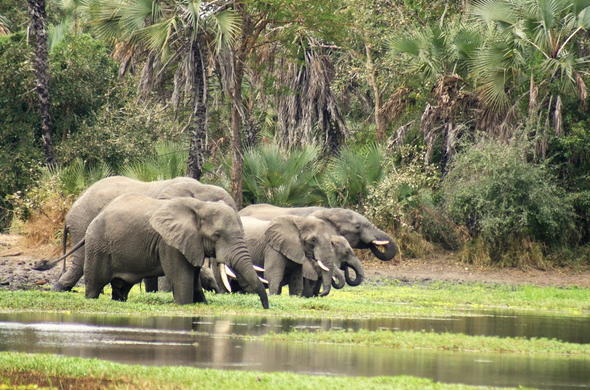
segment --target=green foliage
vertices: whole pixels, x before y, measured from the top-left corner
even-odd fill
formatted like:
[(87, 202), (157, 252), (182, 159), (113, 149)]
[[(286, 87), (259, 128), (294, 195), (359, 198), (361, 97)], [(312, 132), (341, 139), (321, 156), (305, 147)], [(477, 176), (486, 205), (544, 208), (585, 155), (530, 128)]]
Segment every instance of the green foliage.
[(327, 199), (327, 204), (332, 207), (351, 207), (360, 204), (367, 195), (369, 187), (380, 180), (383, 175), (383, 169), (384, 153), (382, 148), (374, 144), (369, 144), (357, 149), (347, 147), (342, 149), (339, 154), (328, 162), (322, 176), (321, 184), (321, 188)]
[(57, 147), (62, 161), (67, 163), (81, 157), (91, 165), (103, 162), (118, 172), (126, 166), (145, 159), (151, 155), (156, 141), (178, 138), (179, 124), (166, 112), (158, 105), (147, 105), (136, 101), (131, 95), (123, 107), (113, 104), (103, 106), (91, 123), (84, 123), (78, 132), (67, 139)]
[(117, 75), (118, 67), (111, 57), (109, 48), (102, 42), (97, 40), (86, 34), (68, 36), (51, 51), (49, 60), (51, 77), (49, 86), (51, 95), (51, 113), (54, 123), (54, 138), (58, 140), (76, 133), (84, 121), (92, 120), (94, 113), (111, 100), (119, 100), (120, 88), (117, 84)]
[(267, 144), (247, 151), (244, 156), (244, 180), (243, 184), (245, 204), (262, 203), (269, 203), (279, 206), (302, 206), (316, 204), (320, 201), (321, 197), (318, 187), (317, 179), (321, 166), (319, 159), (319, 148), (315, 146), (307, 146), (301, 149), (284, 150), (275, 144)]
[(504, 259), (504, 251), (516, 245), (518, 240), (532, 240), (541, 242), (552, 248), (572, 239), (574, 230), (573, 219), (573, 207), (565, 192), (554, 183), (554, 179), (544, 166), (529, 163), (526, 159), (526, 148), (518, 145), (506, 145), (488, 140), (473, 146), (457, 156), (443, 184), (443, 198), (447, 210), (456, 223), (466, 226), (474, 237), (480, 237), (490, 250), (490, 257), (496, 261), (502, 260), (508, 263), (517, 259)]
[(122, 169), (122, 174), (129, 177), (144, 181), (164, 180), (186, 175), (188, 154), (187, 150), (177, 143), (167, 142), (160, 142), (155, 145), (155, 154), (129, 164)]
[(424, 163), (424, 152), (423, 148), (403, 147), (400, 151), (400, 162), (398, 166), (392, 165), (388, 172), (382, 180), (370, 188), (368, 196), (364, 204), (364, 213), (379, 225), (405, 236), (400, 241), (401, 248), (404, 254), (410, 256), (423, 256), (433, 248), (423, 239), (440, 244), (449, 249), (457, 249), (461, 241), (460, 229), (451, 222), (435, 205), (435, 192), (440, 184), (439, 171), (434, 165)]

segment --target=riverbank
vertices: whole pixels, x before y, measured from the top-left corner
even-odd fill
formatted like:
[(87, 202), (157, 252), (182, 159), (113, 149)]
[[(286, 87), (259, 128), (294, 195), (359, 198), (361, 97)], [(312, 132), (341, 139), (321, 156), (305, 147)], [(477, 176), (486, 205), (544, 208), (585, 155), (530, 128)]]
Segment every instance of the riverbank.
[(293, 389), (294, 385), (299, 389), (355, 389), (362, 388), (367, 390), (390, 389), (479, 389), (483, 387), (438, 383), (426, 379), (406, 376), (386, 377), (331, 377), (316, 375), (306, 375), (287, 373), (274, 373), (209, 369), (200, 369), (188, 367), (151, 367), (114, 363), (102, 360), (64, 357), (51, 355), (0, 352), (0, 389), (2, 384), (13, 385), (30, 385), (22, 390), (37, 389), (34, 385), (68, 390), (105, 389), (200, 389), (238, 388), (258, 390), (267, 389)]

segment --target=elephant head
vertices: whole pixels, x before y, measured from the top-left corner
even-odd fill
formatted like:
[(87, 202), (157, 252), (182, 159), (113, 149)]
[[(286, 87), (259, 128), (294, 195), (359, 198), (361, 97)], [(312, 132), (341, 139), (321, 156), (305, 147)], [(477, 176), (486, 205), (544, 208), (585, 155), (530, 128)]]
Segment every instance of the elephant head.
[(322, 297), (330, 293), (334, 265), (334, 252), (329, 233), (330, 227), (323, 221), (315, 217), (282, 216), (273, 219), (265, 233), (265, 237), (269, 246), (293, 262), (301, 265), (304, 273), (311, 275), (321, 273), (322, 283)]
[(224, 285), (229, 285), (226, 274), (226, 264), (231, 264), (232, 268), (248, 283), (249, 287), (258, 294), (264, 308), (268, 308), (268, 300), (266, 292), (253, 267), (251, 258), (245, 243), (243, 228), (237, 213), (223, 202), (205, 202), (190, 198), (178, 198), (169, 201), (154, 213), (149, 222), (167, 244), (179, 250), (194, 267), (203, 267), (205, 257), (216, 257)]
[(197, 199), (203, 201), (214, 202), (221, 201), (237, 211), (237, 207), (233, 198), (223, 188), (213, 185), (204, 184), (196, 180), (189, 177), (179, 177), (174, 179), (169, 180), (167, 184), (157, 192), (156, 198), (161, 199), (170, 199), (182, 197), (188, 197)]
[(336, 233), (346, 238), (352, 248), (364, 249), (369, 248), (375, 256), (381, 260), (386, 261), (391, 260), (397, 252), (397, 246), (392, 238), (374, 225), (366, 218), (360, 214), (348, 209), (338, 208), (333, 208), (329, 209), (319, 209), (310, 214), (310, 215), (329, 223)]
[[(331, 238), (334, 249), (335, 257), (335, 268), (339, 269), (344, 271), (344, 277), (347, 283), (351, 286), (357, 286), (361, 284), (364, 279), (364, 270), (361, 261), (356, 256), (347, 240), (343, 237), (338, 235), (331, 236)], [(351, 267), (355, 274), (355, 279), (351, 278), (349, 270)], [(333, 282), (339, 285), (342, 283), (333, 280)]]

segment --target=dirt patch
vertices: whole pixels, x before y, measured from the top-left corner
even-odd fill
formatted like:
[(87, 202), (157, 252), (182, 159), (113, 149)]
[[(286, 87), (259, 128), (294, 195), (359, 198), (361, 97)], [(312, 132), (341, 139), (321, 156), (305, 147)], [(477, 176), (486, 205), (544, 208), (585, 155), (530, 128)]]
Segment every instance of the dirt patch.
[(43, 246), (36, 248), (27, 248), (22, 244), (23, 240), (20, 236), (16, 235), (0, 234), (0, 288), (15, 290), (20, 289), (45, 289), (57, 280), (62, 271), (62, 266), (59, 265), (48, 271), (37, 271), (32, 269), (33, 265), (39, 260), (43, 258), (53, 258), (55, 255), (55, 247)]
[[(507, 284), (513, 285), (530, 284), (542, 286), (577, 286), (590, 288), (590, 271), (589, 267), (577, 268), (557, 268), (546, 271), (533, 269), (527, 270), (512, 268), (479, 267), (462, 263), (450, 253), (442, 253), (427, 258), (417, 259), (404, 259), (396, 261), (383, 262), (371, 257), (370, 252), (358, 252), (365, 266), (367, 280), (394, 279), (409, 283), (422, 283), (437, 280), (459, 282), (477, 282)], [(38, 271), (31, 269), (38, 260), (45, 258), (53, 258), (55, 254), (55, 247), (47, 247), (29, 248), (24, 245), (19, 235), (0, 234), (0, 288), (15, 289), (42, 289), (53, 284), (58, 278), (62, 271), (61, 264), (48, 271)]]
[(113, 388), (117, 387), (129, 389), (141, 389), (136, 385), (128, 381), (93, 378), (79, 377), (65, 377), (51, 376), (41, 373), (33, 371), (28, 371), (13, 370), (9, 371), (0, 371), (0, 378), (7, 380), (10, 386), (30, 386), (34, 389), (33, 385), (48, 389), (71, 390), (93, 390)]

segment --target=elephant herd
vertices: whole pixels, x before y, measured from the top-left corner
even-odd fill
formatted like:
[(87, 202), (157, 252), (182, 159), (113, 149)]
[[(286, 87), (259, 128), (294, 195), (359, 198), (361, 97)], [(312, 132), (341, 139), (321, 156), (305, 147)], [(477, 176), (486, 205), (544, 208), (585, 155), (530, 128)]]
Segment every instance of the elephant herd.
[(69, 291), (84, 276), (87, 298), (97, 298), (107, 284), (112, 285), (112, 299), (125, 301), (132, 286), (145, 279), (146, 291), (157, 291), (158, 277), (165, 276), (177, 304), (207, 302), (202, 288), (219, 292), (257, 293), (263, 306), (269, 308), (266, 286), (271, 294), (280, 294), (283, 286), (289, 285), (289, 294), (308, 297), (328, 295), (332, 287), (341, 288), (347, 283), (353, 286), (360, 284), (364, 277), (363, 267), (351, 248), (370, 249), (377, 258), (386, 261), (395, 257), (397, 249), (394, 241), (360, 214), (348, 209), (314, 207), (286, 208), (265, 204), (252, 205), (238, 211), (234, 201), (224, 189), (186, 177), (152, 182), (143, 182), (120, 176), (104, 178), (90, 186), (75, 202), (65, 218), (64, 237), (64, 253), (68, 232), (76, 245), (59, 259), (37, 263), (36, 270), (50, 269), (71, 254), (73, 258), (70, 266), (53, 285), (54, 291)]

